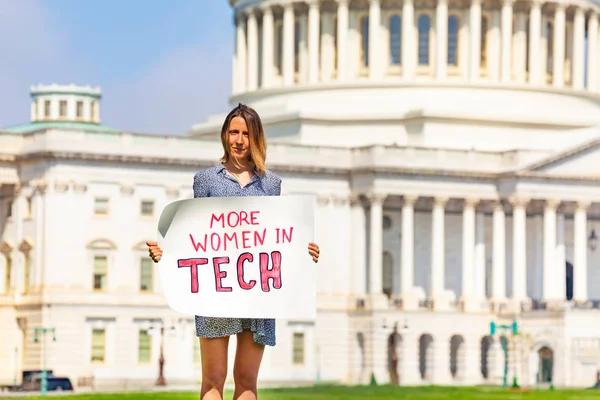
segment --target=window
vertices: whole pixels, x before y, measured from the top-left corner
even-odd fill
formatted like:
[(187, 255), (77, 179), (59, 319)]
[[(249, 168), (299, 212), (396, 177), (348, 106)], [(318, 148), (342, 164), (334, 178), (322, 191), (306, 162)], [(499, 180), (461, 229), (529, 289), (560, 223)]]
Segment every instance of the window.
[(334, 29), (333, 38), (334, 42), (333, 46), (334, 54), (334, 59), (333, 63), (334, 63), (333, 67), (334, 71), (337, 71), (338, 67), (338, 23), (337, 14), (334, 18)]
[(8, 200), (7, 205), (7, 218), (13, 217), (12, 216), (12, 214), (13, 200)]
[(140, 291), (145, 292), (149, 292), (153, 290), (153, 261), (149, 257), (145, 257), (141, 259), (140, 274)]
[(447, 63), (451, 66), (458, 66), (458, 39), (459, 23), (459, 19), (456, 15), (451, 15), (448, 19), (448, 58)]
[(62, 117), (66, 117), (67, 115), (67, 101), (63, 100), (62, 99), (59, 103), (59, 116)]
[(108, 214), (109, 202), (109, 198), (100, 197), (99, 198), (95, 198), (94, 203), (94, 213), (97, 215), (106, 215)]
[(389, 19), (390, 49), (390, 66), (397, 66), (401, 65), (401, 17), (398, 15), (394, 15)]
[(553, 73), (554, 48), (554, 44), (553, 39), (554, 39), (553, 32), (553, 21), (547, 21), (546, 28), (547, 56), (546, 73), (551, 76)]
[(418, 61), (419, 65), (424, 66), (429, 66), (430, 60), (429, 56), (430, 22), (430, 17), (424, 14), (420, 14), (418, 18)]
[(34, 100), (32, 103), (32, 109), (33, 119), (34, 121), (38, 120), (38, 104), (37, 100)]
[(93, 362), (105, 362), (105, 335), (106, 337), (105, 329), (92, 329), (91, 360)]
[(144, 216), (152, 216), (154, 212), (154, 202), (150, 200), (145, 200), (141, 202), (141, 215)]
[(360, 62), (361, 67), (365, 68), (369, 66), (369, 16), (363, 16), (360, 20), (361, 43)]
[(96, 122), (97, 117), (96, 112), (96, 102), (94, 101), (93, 100), (90, 104), (90, 117), (92, 122)]
[(139, 332), (138, 355), (138, 362), (143, 363), (147, 363), (151, 361), (151, 337), (146, 329), (140, 329)]
[(103, 291), (107, 289), (107, 271), (108, 263), (107, 256), (95, 256), (94, 259), (93, 285), (93, 289), (97, 291)]
[(5, 293), (9, 293), (11, 288), (12, 266), (12, 260), (11, 256), (7, 253), (5, 253)]
[(51, 117), (51, 103), (49, 100), (45, 100), (44, 103), (44, 116), (47, 117)]
[(293, 364), (304, 364), (304, 360), (305, 356), (304, 351), (304, 333), (300, 332), (293, 332)]
[(481, 39), (480, 52), (480, 66), (485, 69), (487, 66), (487, 40), (488, 22), (488, 18), (484, 15), (481, 20), (481, 34), (480, 41)]
[(27, 209), (26, 207), (27, 213), (27, 217), (31, 218), (33, 213), (32, 212), (32, 200), (33, 200), (31, 196), (29, 198), (28, 196), (26, 200), (27, 202)]
[(83, 102), (81, 101), (77, 101), (76, 106), (76, 117), (79, 118), (83, 118)]
[(300, 22), (297, 20), (294, 25), (294, 71), (297, 75), (300, 71), (300, 51), (301, 33), (302, 31)]

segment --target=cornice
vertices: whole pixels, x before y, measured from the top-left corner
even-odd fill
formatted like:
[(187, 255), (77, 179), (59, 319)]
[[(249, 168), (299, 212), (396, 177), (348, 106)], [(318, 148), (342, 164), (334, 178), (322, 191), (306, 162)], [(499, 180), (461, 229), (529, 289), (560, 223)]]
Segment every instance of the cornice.
[[(323, 175), (336, 175), (341, 178), (348, 179), (368, 175), (380, 177), (392, 176), (397, 178), (404, 176), (413, 177), (424, 176), (446, 178), (466, 179), (489, 182), (496, 182), (500, 180), (526, 180), (531, 179), (551, 182), (562, 181), (585, 183), (595, 183), (600, 182), (600, 176), (578, 176), (538, 173), (530, 171), (490, 172), (485, 172), (461, 170), (447, 170), (435, 168), (389, 167), (373, 166), (356, 168), (348, 167), (292, 165), (272, 162), (268, 164), (268, 168), (276, 173), (289, 173)], [(204, 160), (163, 157), (155, 157), (127, 155), (116, 155), (70, 152), (47, 151), (26, 154), (17, 157), (16, 162), (33, 162), (40, 161), (44, 162), (57, 160), (70, 161), (79, 161), (144, 165), (198, 169), (214, 166), (219, 160)]]

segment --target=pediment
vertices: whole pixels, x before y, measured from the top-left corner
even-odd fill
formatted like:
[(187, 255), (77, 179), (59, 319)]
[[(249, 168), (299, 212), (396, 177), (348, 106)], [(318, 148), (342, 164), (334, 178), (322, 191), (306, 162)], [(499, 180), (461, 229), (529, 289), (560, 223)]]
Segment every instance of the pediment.
[(576, 148), (558, 154), (527, 168), (527, 171), (551, 175), (555, 175), (579, 177), (600, 177), (600, 138)]
[(88, 242), (87, 249), (106, 250), (112, 250), (117, 248), (116, 244), (110, 240), (106, 239), (96, 239), (89, 243)]

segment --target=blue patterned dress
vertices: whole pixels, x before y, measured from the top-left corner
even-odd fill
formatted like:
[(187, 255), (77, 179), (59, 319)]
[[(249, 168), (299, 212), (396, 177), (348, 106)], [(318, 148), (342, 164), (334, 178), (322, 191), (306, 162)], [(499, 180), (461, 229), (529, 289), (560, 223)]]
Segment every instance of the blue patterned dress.
[[(221, 164), (200, 171), (195, 174), (193, 187), (195, 198), (202, 197), (262, 196), (280, 196), (281, 178), (269, 171), (262, 177), (255, 175), (244, 188), (231, 176), (226, 173), (226, 168)], [(253, 331), (253, 341), (264, 345), (275, 346), (276, 342), (275, 333), (275, 319), (256, 319), (226, 318), (195, 316), (196, 335), (200, 337), (213, 338), (233, 335), (245, 330)]]

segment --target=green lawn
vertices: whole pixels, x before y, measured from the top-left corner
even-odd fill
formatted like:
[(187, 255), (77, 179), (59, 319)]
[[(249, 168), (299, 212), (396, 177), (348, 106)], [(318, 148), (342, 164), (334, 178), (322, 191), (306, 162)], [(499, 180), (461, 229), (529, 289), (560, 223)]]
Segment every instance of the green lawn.
[[(548, 400), (556, 399), (567, 400), (575, 400), (600, 399), (600, 390), (542, 390), (517, 393), (495, 388), (465, 388), (423, 387), (415, 388), (384, 386), (359, 386), (355, 387), (337, 386), (319, 386), (312, 387), (289, 389), (259, 389), (259, 400), (359, 400), (371, 399), (382, 400), (439, 400), (443, 399), (462, 400), (503, 400), (507, 399)], [(45, 397), (50, 399), (97, 400), (136, 400), (140, 399), (167, 400), (197, 400), (199, 397), (198, 393), (166, 393), (151, 392), (147, 393), (109, 394), (88, 395), (60, 396)], [(232, 394), (229, 390), (225, 395), (225, 399), (232, 399)], [(23, 397), (32, 400), (41, 400), (43, 397)]]

